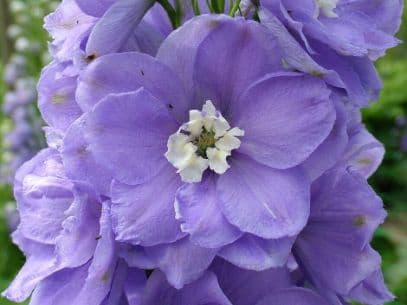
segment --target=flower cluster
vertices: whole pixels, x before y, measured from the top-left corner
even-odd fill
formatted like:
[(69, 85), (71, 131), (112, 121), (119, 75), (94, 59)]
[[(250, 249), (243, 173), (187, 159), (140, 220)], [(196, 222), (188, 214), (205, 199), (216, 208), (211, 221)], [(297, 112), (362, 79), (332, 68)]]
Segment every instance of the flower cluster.
[[(5, 118), (1, 125), (2, 148), (3, 152), (1, 159), (0, 174), (0, 184), (12, 184), (15, 172), (22, 164), (34, 156), (45, 145), (41, 127), (43, 122), (36, 108), (37, 95), (35, 86), (36, 78), (40, 71), (43, 64), (48, 61), (48, 54), (39, 41), (44, 40), (34, 33), (41, 29), (41, 16), (50, 11), (55, 1), (47, 1), (41, 0), (33, 3), (29, 1), (13, 0), (9, 4), (13, 22), (7, 29), (7, 36), (14, 41), (13, 54), (4, 68), (4, 79), (7, 91), (2, 102), (2, 108)], [(27, 12), (33, 15), (32, 19), (28, 18)]]
[(2, 163), (0, 169), (0, 183), (12, 184), (15, 172), (23, 163), (31, 158), (44, 146), (42, 139), (41, 127), (42, 121), (36, 112), (34, 105), (36, 100), (35, 80), (25, 74), (25, 58), (15, 54), (7, 65), (5, 71), (5, 79), (9, 87), (9, 91), (5, 94), (3, 102), (3, 113), (8, 117), (2, 124), (1, 129), (1, 133), (3, 137), (3, 148)]
[(47, 125), (47, 148), (21, 167), (16, 176), (14, 191), (22, 221), (12, 237), (27, 257), (27, 262), (4, 295), (13, 301), (22, 301), (32, 295), (31, 304), (142, 305), (232, 305), (338, 305), (354, 301), (371, 305), (381, 304), (393, 298), (383, 282), (380, 256), (369, 246), (373, 233), (386, 217), (382, 202), (367, 183), (367, 179), (377, 168), (384, 154), (383, 146), (366, 130), (361, 120), (360, 109), (378, 96), (381, 84), (372, 62), (398, 43), (394, 35), (399, 26), (402, 0), (371, 1), (319, 0), (296, 1), (284, 0), (234, 1), (178, 0), (64, 0), (54, 13), (45, 18), (45, 27), (54, 38), (50, 46), (54, 61), (43, 70), (38, 86), (40, 111)]

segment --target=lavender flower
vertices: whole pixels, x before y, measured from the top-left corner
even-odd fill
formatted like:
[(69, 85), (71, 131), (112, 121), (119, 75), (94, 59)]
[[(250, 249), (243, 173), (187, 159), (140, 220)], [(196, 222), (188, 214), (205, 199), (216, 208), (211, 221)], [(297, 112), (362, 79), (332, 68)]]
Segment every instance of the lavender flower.
[(146, 285), (143, 292), (141, 304), (145, 305), (162, 304), (185, 305), (217, 304), (218, 305), (271, 305), (287, 305), (291, 304), (318, 305), (326, 305), (328, 303), (314, 291), (294, 286), (291, 281), (290, 276), (287, 269), (283, 268), (272, 269), (261, 272), (248, 271), (237, 268), (221, 260), (217, 260), (205, 274), (200, 279), (193, 283), (186, 286), (180, 290), (176, 290), (167, 283), (164, 274), (156, 270), (147, 281)]
[[(386, 216), (380, 200), (366, 182), (383, 158), (384, 148), (362, 125), (359, 108), (377, 95), (381, 85), (372, 61), (398, 42), (393, 35), (399, 24), (400, 2), (395, 0), (377, 7), (365, 1), (346, 5), (345, 1), (306, 1), (301, 6), (289, 0), (226, 1), (224, 8), (213, 1), (181, 1), (79, 0), (64, 0), (55, 12), (46, 18), (45, 26), (53, 38), (50, 48), (54, 60), (43, 70), (39, 83), (39, 108), (45, 122), (48, 148), (23, 165), (16, 175), (15, 194), (21, 219), (13, 238), (29, 259), (4, 295), (14, 301), (21, 301), (32, 295), (31, 305), (95, 304), (146, 305), (166, 304), (179, 305), (239, 305), (344, 304), (354, 300), (371, 305), (381, 304), (393, 298), (383, 283), (379, 256), (369, 245), (373, 232)], [(382, 19), (367, 28), (379, 10), (384, 12)], [(350, 34), (347, 23), (361, 26)], [(327, 34), (328, 30), (337, 36), (336, 40)], [(232, 17), (221, 13), (226, 9)]]
[[(156, 59), (138, 53), (127, 53), (105, 56), (93, 62), (81, 77), (77, 92), (77, 103), (88, 112), (72, 126), (65, 138), (63, 154), (68, 173), (74, 179), (83, 179), (90, 183), (97, 177), (100, 192), (111, 192), (112, 206), (113, 225), (117, 240), (147, 247), (151, 256), (156, 257), (158, 266), (165, 270), (171, 284), (180, 287), (196, 278), (210, 263), (217, 253), (241, 267), (260, 270), (286, 263), (293, 238), (301, 231), (307, 220), (309, 208), (309, 182), (304, 171), (298, 166), (308, 158), (327, 137), (334, 125), (336, 109), (324, 81), (300, 74), (283, 72), (280, 59), (270, 57), (271, 52), (278, 54), (278, 48), (264, 28), (254, 22), (224, 17), (201, 16), (168, 37), (161, 47)], [(162, 260), (165, 256), (171, 257), (173, 251), (183, 251), (190, 261), (179, 267)], [(199, 263), (193, 261), (190, 250), (200, 254)], [(258, 248), (260, 257), (253, 257), (252, 247)], [(234, 83), (228, 80), (228, 75), (234, 75)], [(156, 189), (162, 190), (157, 197)]]
[(327, 172), (312, 185), (311, 212), (308, 224), (298, 238), (294, 246), (294, 254), (306, 279), (324, 295), (334, 303), (341, 299), (348, 300), (356, 300), (364, 304), (381, 304), (392, 299), (392, 296), (385, 287), (380, 269), (381, 260), (379, 255), (369, 245), (374, 231), (384, 220), (386, 215), (381, 201), (368, 185), (364, 178), (354, 171), (347, 169), (343, 166), (338, 166)]
[(312, 50), (313, 41), (318, 41), (328, 46), (340, 54), (347, 56), (369, 56), (370, 59), (374, 60), (383, 55), (386, 49), (396, 46), (399, 42), (394, 36), (400, 25), (402, 11), (403, 1), (399, 0), (393, 0), (377, 3), (367, 0), (359, 1), (352, 3), (341, 0), (329, 0), (305, 1), (302, 5), (298, 5), (291, 1), (283, 0), (260, 0), (260, 6), (270, 10), (291, 30), (300, 38), (308, 50)]
[(25, 75), (25, 69), (26, 61), (24, 57), (19, 55), (15, 55), (10, 58), (10, 59), (4, 70), (4, 79), (8, 85), (13, 85), (17, 80)]
[[(117, 255), (117, 247), (112, 236), (109, 201), (102, 202), (94, 192), (86, 185), (75, 183), (66, 178), (59, 154), (54, 149), (47, 149), (40, 152), (35, 158), (28, 162), (18, 171), (14, 189), (22, 222), (13, 234), (13, 240), (28, 258), (24, 266), (4, 295), (13, 301), (20, 302), (29, 296), (34, 288), (36, 288), (30, 304), (52, 305), (59, 304), (101, 304), (106, 301), (116, 305), (122, 298), (130, 298), (137, 287), (137, 281), (144, 284), (144, 273), (140, 270), (130, 269)], [(126, 283), (131, 280), (131, 287)]]
[(351, 4), (344, 1), (329, 0), (313, 1), (306, 1), (302, 6), (298, 6), (294, 2), (281, 0), (263, 0), (257, 9), (261, 21), (279, 40), (285, 47), (285, 61), (289, 67), (323, 77), (333, 86), (344, 89), (350, 97), (351, 102), (358, 106), (366, 106), (370, 100), (377, 100), (381, 86), (381, 82), (371, 61), (384, 54), (386, 49), (397, 45), (398, 41), (393, 36), (400, 24), (400, 18), (402, 10), (402, 1), (398, 0), (387, 1), (379, 4), (368, 1), (360, 1)]
[(12, 184), (15, 172), (23, 163), (33, 157), (36, 152), (40, 150), (43, 145), (41, 128), (42, 122), (36, 113), (33, 104), (36, 99), (34, 80), (30, 78), (21, 78), (15, 81), (14, 90), (7, 93), (4, 98), (3, 111), (9, 118), (5, 120), (2, 133), (3, 135), (3, 143), (4, 150), (3, 161), (0, 170), (2, 183)]
[(406, 152), (407, 152), (407, 137), (405, 134), (402, 138), (400, 146), (401, 151)]

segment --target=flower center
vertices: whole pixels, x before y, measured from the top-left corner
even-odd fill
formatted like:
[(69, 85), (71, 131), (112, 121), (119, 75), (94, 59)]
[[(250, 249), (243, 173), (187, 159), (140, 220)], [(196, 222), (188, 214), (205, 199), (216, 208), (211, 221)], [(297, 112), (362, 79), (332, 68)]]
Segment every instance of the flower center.
[(203, 128), (202, 132), (198, 138), (193, 141), (193, 144), (197, 146), (197, 151), (196, 153), (200, 156), (204, 158), (207, 158), (206, 152), (208, 148), (210, 148), (215, 147), (216, 141), (215, 136), (215, 132), (213, 131), (209, 131), (204, 128)]
[(335, 18), (339, 16), (334, 12), (334, 11), (339, 1), (340, 0), (316, 0), (320, 12), (322, 12), (325, 16), (331, 18)]
[(232, 151), (240, 147), (241, 143), (238, 137), (244, 136), (244, 131), (239, 128), (231, 128), (229, 124), (221, 114), (214, 106), (211, 101), (206, 101), (201, 111), (197, 110), (191, 110), (189, 114), (189, 121), (181, 126), (178, 131), (169, 137), (167, 144), (168, 149), (165, 155), (168, 161), (174, 166), (184, 182), (192, 183), (201, 182), (204, 171), (209, 168), (218, 174), (222, 174), (226, 172), (229, 167), (227, 160)]

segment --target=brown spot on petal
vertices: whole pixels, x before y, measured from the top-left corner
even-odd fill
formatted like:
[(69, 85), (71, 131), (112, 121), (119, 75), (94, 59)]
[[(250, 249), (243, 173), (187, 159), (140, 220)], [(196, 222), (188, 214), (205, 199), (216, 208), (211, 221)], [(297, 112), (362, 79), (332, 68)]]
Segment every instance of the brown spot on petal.
[(85, 155), (87, 152), (87, 148), (86, 146), (82, 146), (77, 149), (77, 154), (80, 155)]
[(96, 57), (96, 53), (93, 53), (91, 54), (87, 56), (86, 56), (85, 60), (89, 62), (94, 60)]
[(109, 279), (110, 276), (108, 271), (106, 271), (103, 275), (101, 279), (102, 282), (106, 283)]
[(52, 97), (52, 99), (51, 99), (53, 104), (58, 105), (62, 104), (64, 103), (66, 99), (65, 95), (59, 93), (55, 93)]
[(367, 158), (361, 158), (363, 159), (359, 159), (358, 162), (359, 164), (364, 165), (370, 165), (372, 162), (373, 161)]
[(359, 227), (360, 227), (366, 224), (366, 219), (363, 215), (359, 215), (355, 217), (353, 221), (354, 226)]
[(314, 70), (310, 72), (311, 74), (312, 75), (316, 77), (324, 77), (326, 74), (324, 72), (316, 70)]

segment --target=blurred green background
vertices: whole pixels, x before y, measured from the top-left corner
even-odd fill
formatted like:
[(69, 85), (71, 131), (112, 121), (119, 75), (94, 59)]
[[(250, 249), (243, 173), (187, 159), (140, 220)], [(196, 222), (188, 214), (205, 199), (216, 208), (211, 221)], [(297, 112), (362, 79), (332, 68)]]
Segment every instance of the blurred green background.
[[(369, 129), (386, 147), (386, 155), (383, 163), (377, 172), (370, 181), (374, 188), (384, 200), (389, 216), (385, 224), (377, 232), (373, 242), (374, 247), (380, 252), (383, 258), (383, 267), (386, 281), (397, 298), (391, 305), (407, 305), (407, 42), (388, 52), (387, 56), (376, 63), (384, 83), (384, 89), (381, 95), (380, 101), (364, 111), (364, 120)], [(36, 51), (22, 49), (17, 51), (28, 59), (28, 74), (37, 78), (44, 62), (44, 53), (47, 47), (47, 35), (42, 28), (42, 17), (51, 10), (55, 2), (38, 0), (14, 1), (0, 0), (0, 48), (1, 54), (0, 71), (2, 71), (10, 55), (16, 51), (16, 40), (21, 37), (38, 46)], [(25, 260), (18, 250), (10, 241), (4, 206), (13, 199), (10, 187), (0, 184), (0, 290), (5, 289)], [(402, 40), (407, 41), (407, 9), (405, 9), (403, 24), (398, 36)], [(20, 28), (20, 34), (12, 38), (6, 29), (12, 24), (18, 24)], [(0, 82), (0, 105), (7, 88), (1, 77)], [(7, 119), (0, 111), (0, 127)], [(0, 305), (13, 304), (3, 299), (0, 299)], [(0, 143), (0, 161), (3, 149)]]

